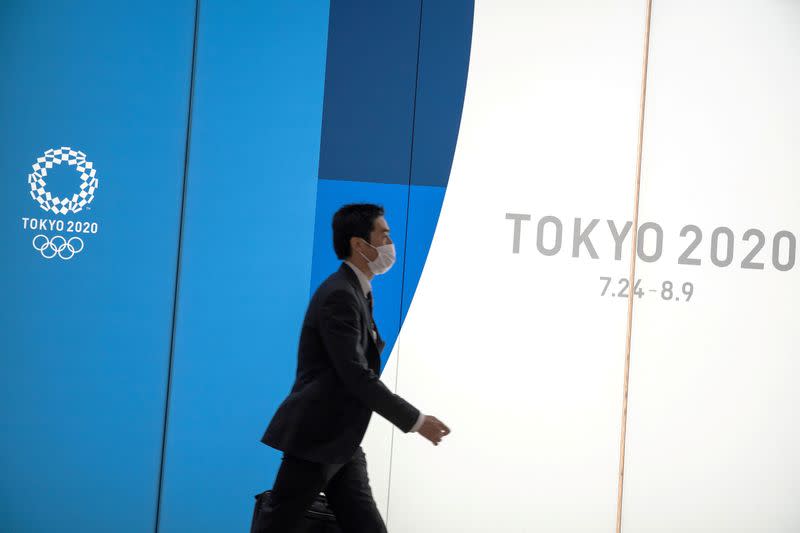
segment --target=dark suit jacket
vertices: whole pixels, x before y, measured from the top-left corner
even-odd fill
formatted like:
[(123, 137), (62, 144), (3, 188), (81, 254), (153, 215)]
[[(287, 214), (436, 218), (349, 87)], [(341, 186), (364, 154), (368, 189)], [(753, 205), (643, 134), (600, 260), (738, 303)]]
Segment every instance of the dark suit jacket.
[(294, 456), (311, 461), (330, 464), (345, 463), (353, 456), (365, 434), (372, 412), (376, 412), (405, 432), (409, 432), (419, 417), (419, 410), (391, 391), (379, 380), (380, 354), (385, 344), (378, 334), (376, 344), (371, 335), (372, 320), (368, 301), (364, 295), (355, 272), (343, 261), (339, 269), (328, 277), (316, 290), (308, 306), (300, 334), (295, 382), (289, 394), (277, 409), (261, 440), (265, 444)]

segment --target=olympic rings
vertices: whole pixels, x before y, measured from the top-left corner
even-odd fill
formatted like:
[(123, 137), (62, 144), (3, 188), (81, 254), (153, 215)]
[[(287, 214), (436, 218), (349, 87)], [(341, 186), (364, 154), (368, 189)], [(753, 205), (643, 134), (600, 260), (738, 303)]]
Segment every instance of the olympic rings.
[[(50, 238), (42, 234), (38, 234), (33, 238), (32, 243), (33, 247), (46, 259), (52, 259), (57, 255), (64, 260), (69, 260), (76, 254), (82, 251), (84, 247), (83, 240), (78, 237), (74, 236), (67, 240), (63, 236), (59, 235)], [(81, 246), (76, 248), (76, 243)]]

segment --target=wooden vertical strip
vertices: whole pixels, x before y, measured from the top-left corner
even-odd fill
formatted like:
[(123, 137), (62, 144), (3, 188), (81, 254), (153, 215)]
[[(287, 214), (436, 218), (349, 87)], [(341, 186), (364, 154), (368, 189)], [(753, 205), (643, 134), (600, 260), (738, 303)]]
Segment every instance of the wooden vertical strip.
[(621, 533), (622, 500), (624, 477), (626, 435), (630, 360), (633, 312), (633, 304), (638, 237), (638, 221), (641, 175), (645, 110), (649, 53), (652, 0), (647, 0), (641, 85), (639, 125), (634, 200), (634, 207), (629, 285), (627, 318), (623, 394), (623, 400), (620, 447), (616, 525), (616, 533)]

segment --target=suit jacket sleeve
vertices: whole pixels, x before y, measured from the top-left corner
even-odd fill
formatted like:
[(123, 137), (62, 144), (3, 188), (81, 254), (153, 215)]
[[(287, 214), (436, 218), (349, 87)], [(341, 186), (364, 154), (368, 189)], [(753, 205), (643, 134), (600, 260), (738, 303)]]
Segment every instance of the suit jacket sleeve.
[(391, 392), (369, 367), (361, 342), (361, 315), (357, 301), (351, 293), (342, 290), (332, 292), (322, 304), (319, 317), (320, 332), (323, 343), (337, 374), (349, 391), (365, 405), (385, 418), (404, 432), (409, 432), (417, 420), (420, 414), (419, 410), (399, 396)]

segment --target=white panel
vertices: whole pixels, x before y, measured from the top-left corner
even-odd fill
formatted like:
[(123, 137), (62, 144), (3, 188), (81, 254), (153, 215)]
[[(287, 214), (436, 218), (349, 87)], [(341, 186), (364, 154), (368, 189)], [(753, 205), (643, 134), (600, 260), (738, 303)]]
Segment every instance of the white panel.
[[(784, 229), (796, 236), (800, 225), (800, 104), (800, 2), (782, 0), (656, 0), (653, 11), (640, 220), (656, 222), (664, 229), (663, 257), (652, 263), (638, 262), (638, 274), (644, 287), (658, 289), (635, 303), (623, 520), (624, 532), (729, 532), (800, 532), (800, 389), (797, 385), (800, 332), (797, 323), (800, 293), (798, 266), (784, 272), (772, 266), (773, 236)], [(733, 234), (733, 261), (725, 268), (711, 262), (712, 235), (717, 227), (729, 227)], [(750, 227), (764, 232), (766, 244), (753, 260), (765, 264), (763, 270), (742, 268), (741, 263), (756, 243), (742, 240)], [(694, 233), (681, 238), (681, 229), (691, 223), (702, 229), (702, 240), (690, 257), (702, 260), (700, 265), (680, 265), (677, 260), (693, 240)], [(664, 300), (660, 291), (663, 281), (672, 281), (680, 292), (686, 281), (694, 285), (692, 300)], [(727, 242), (725, 236), (719, 238), (718, 255), (724, 259)], [(788, 261), (785, 249), (778, 260)]]
[[(400, 336), (398, 393), (450, 425), (454, 432), (437, 448), (416, 435), (395, 434), (389, 505), (389, 529), (395, 532), (486, 531), (612, 531), (615, 522), (626, 312), (625, 298), (600, 297), (600, 276), (626, 277), (629, 263), (629, 237), (618, 261), (606, 220), (611, 219), (621, 226), (632, 217), (645, 4), (638, 0), (555, 0), (549, 1), (479, 0), (476, 7), (471, 59), (465, 105), (452, 173), (430, 254)], [(561, 252), (549, 257), (537, 251), (537, 223), (550, 214), (564, 224)], [(583, 246), (577, 259), (572, 256), (574, 219), (601, 219), (591, 238), (599, 257), (593, 260)], [(531, 214), (532, 220), (522, 224), (519, 253), (512, 253), (513, 221), (504, 218), (508, 212)], [(546, 245), (553, 243), (552, 227), (545, 235)]]

